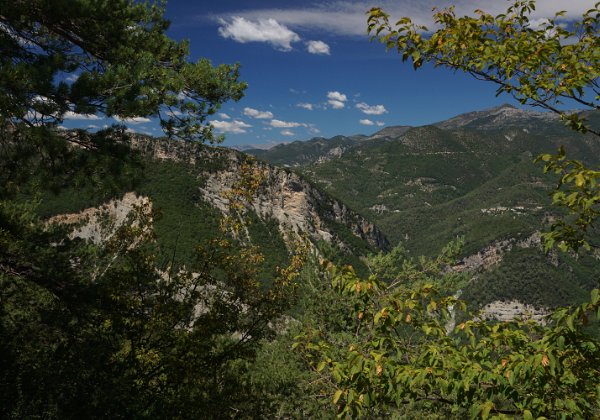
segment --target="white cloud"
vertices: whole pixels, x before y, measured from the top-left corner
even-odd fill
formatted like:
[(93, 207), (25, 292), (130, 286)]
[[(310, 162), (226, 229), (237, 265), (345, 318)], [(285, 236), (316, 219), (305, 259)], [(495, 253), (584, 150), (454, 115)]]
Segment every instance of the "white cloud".
[(330, 106), (334, 109), (341, 109), (345, 107), (345, 103), (340, 101), (334, 100), (329, 100), (328, 102)]
[(242, 121), (237, 120), (231, 121), (224, 121), (214, 120), (209, 123), (218, 131), (222, 133), (226, 133), (239, 134), (246, 133), (246, 128), (252, 127), (252, 126)]
[(341, 109), (345, 107), (345, 103), (347, 100), (347, 96), (337, 91), (331, 91), (327, 93), (328, 103), (333, 109)]
[(72, 83), (76, 81), (79, 77), (79, 74), (69, 74), (65, 79), (65, 81)]
[(384, 106), (382, 105), (375, 105), (371, 106), (363, 102), (356, 104), (356, 107), (364, 113), (368, 115), (381, 115), (388, 112)]
[(229, 22), (224, 19), (220, 19), (220, 23), (219, 32), (222, 37), (229, 38), (241, 43), (254, 42), (265, 42), (269, 43), (277, 49), (284, 51), (290, 51), (292, 48), (291, 43), (300, 41), (300, 36), (283, 25), (276, 20), (271, 18), (266, 20), (259, 18), (255, 21), (250, 20), (239, 16), (234, 16)]
[(330, 55), (330, 49), (329, 45), (322, 41), (318, 41), (312, 40), (307, 42), (307, 49), (309, 53), (314, 54), (326, 55)]
[(244, 115), (254, 118), (259, 119), (269, 119), (273, 118), (273, 113), (269, 111), (261, 111), (251, 108), (247, 107), (243, 110)]
[(175, 117), (179, 117), (183, 115), (182, 112), (179, 111), (174, 109), (175, 110), (169, 110), (165, 112), (166, 115), (173, 118)]
[(377, 125), (375, 126), (381, 127), (385, 125), (385, 123), (380, 121), (373, 121), (369, 119), (360, 119), (359, 122), (362, 125), (368, 126), (372, 126)]
[(75, 113), (71, 111), (67, 111), (64, 115), (63, 117), (64, 119), (73, 120), (98, 120), (102, 119), (98, 116), (93, 114), (81, 114)]
[(329, 91), (327, 95), (328, 99), (336, 100), (344, 102), (347, 101), (347, 96), (337, 91)]
[(220, 118), (225, 119), (231, 119), (231, 118), (228, 114), (224, 113), (220, 113), (218, 114)]
[(281, 133), (282, 135), (287, 136), (293, 136), (296, 134), (290, 130), (282, 130)]
[(307, 103), (298, 103), (296, 106), (300, 108), (301, 108), (312, 111), (313, 109), (313, 104)]
[(117, 116), (113, 116), (114, 119), (119, 122), (135, 124), (146, 123), (147, 123), (152, 121), (148, 118), (144, 117), (121, 118)]
[(529, 25), (531, 28), (536, 30), (542, 27), (547, 25), (549, 22), (550, 21), (546, 18), (540, 18), (538, 19), (531, 19), (529, 23)]
[[(364, 37), (367, 25), (365, 11), (369, 10), (373, 5), (372, 1), (362, 0), (330, 0), (320, 2), (315, 6), (290, 8), (248, 9), (235, 13), (247, 19), (259, 19), (264, 16), (268, 16), (283, 25), (304, 30), (319, 30), (325, 33), (334, 33), (340, 35), (351, 35)], [(433, 28), (432, 13), (431, 9), (435, 6), (441, 9), (456, 4), (456, 15), (473, 15), (474, 9), (480, 9), (493, 14), (504, 13), (509, 4), (503, 1), (475, 0), (463, 0), (459, 2), (455, 0), (380, 0), (375, 3), (391, 15), (390, 21), (395, 22), (400, 16), (409, 16), (417, 23)], [(558, 11), (567, 10), (566, 19), (580, 18), (582, 14), (593, 6), (593, 0), (538, 0), (536, 4), (536, 11), (532, 14), (531, 19), (550, 18)]]
[(277, 128), (294, 128), (302, 126), (306, 126), (306, 124), (295, 122), (288, 122), (275, 119), (272, 119), (270, 123), (271, 126)]

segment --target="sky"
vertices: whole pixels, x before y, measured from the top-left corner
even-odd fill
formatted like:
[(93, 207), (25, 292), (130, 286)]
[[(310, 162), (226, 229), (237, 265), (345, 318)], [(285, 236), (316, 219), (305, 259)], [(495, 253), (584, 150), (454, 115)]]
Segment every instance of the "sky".
[[(510, 2), (501, 0), (371, 0), (331, 0), (313, 1), (269, 0), (168, 0), (165, 15), (172, 22), (167, 34), (177, 40), (187, 39), (190, 43), (190, 60), (207, 57), (215, 64), (241, 64), (241, 80), (249, 83), (244, 98), (238, 102), (227, 102), (210, 120), (216, 131), (225, 135), (224, 146), (265, 147), (284, 142), (339, 135), (371, 134), (387, 126), (400, 125), (418, 126), (443, 120), (461, 113), (493, 107), (504, 103), (517, 104), (507, 95), (496, 97), (494, 86), (476, 80), (465, 74), (426, 65), (416, 72), (409, 63), (403, 63), (395, 51), (386, 52), (383, 45), (369, 39), (365, 12), (377, 5), (395, 17), (409, 16), (417, 23), (433, 27), (431, 18), (433, 6), (441, 8), (454, 4), (458, 14), (472, 14), (476, 8), (495, 14), (505, 11)], [(594, 5), (595, 0), (538, 0), (533, 19), (538, 20), (553, 16), (556, 11), (567, 10), (566, 19), (576, 18)], [(98, 128), (115, 120), (71, 114), (65, 119), (64, 126)], [(131, 130), (154, 135), (161, 135), (157, 122), (147, 117), (124, 122)]]

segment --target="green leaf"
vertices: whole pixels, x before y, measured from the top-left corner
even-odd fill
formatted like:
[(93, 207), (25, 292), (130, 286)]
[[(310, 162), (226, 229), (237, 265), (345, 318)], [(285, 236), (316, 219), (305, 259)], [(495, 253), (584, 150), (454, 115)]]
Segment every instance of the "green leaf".
[(493, 402), (489, 401), (486, 401), (483, 405), (483, 407), (480, 413), (480, 414), (483, 419), (487, 419), (489, 416), (490, 411), (491, 411), (494, 406)]
[(574, 319), (572, 315), (568, 315), (570, 316), (567, 316), (566, 321), (568, 327), (572, 332), (575, 328), (574, 327)]
[(597, 305), (600, 299), (600, 290), (598, 289), (593, 289), (591, 292), (591, 301), (592, 305)]

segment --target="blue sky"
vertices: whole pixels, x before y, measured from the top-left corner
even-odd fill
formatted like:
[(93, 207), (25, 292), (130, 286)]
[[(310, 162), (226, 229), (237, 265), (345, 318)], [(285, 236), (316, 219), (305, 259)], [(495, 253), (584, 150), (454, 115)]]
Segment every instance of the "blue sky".
[[(317, 136), (330, 137), (335, 135), (370, 134), (386, 126), (397, 125), (421, 125), (445, 119), (461, 113), (512, 102), (509, 96), (495, 97), (494, 87), (463, 74), (427, 66), (415, 71), (393, 51), (387, 52), (381, 44), (368, 41), (365, 11), (374, 6), (381, 6), (395, 17), (406, 15), (423, 24), (430, 24), (432, 6), (443, 7), (455, 2), (458, 13), (471, 14), (477, 7), (495, 14), (505, 10), (509, 3), (504, 1), (463, 0), (451, 2), (447, 0), (387, 0), (375, 1), (353, 0), (293, 1), (283, 0), (243, 1), (226, 0), (212, 1), (169, 0), (166, 7), (166, 16), (172, 22), (168, 34), (175, 39), (189, 39), (192, 60), (207, 56), (214, 64), (241, 63), (241, 79), (249, 84), (242, 101), (225, 103), (220, 112), (211, 119), (216, 131), (226, 135), (225, 145), (258, 145), (262, 147), (282, 142), (307, 139)], [(544, 19), (559, 10), (567, 10), (567, 17), (576, 17), (595, 4), (593, 0), (538, 0), (535, 19)], [(161, 132), (153, 121), (145, 119), (125, 122), (133, 130), (157, 135)], [(65, 121), (65, 126), (101, 126), (112, 121), (104, 119), (90, 120), (73, 116)]]

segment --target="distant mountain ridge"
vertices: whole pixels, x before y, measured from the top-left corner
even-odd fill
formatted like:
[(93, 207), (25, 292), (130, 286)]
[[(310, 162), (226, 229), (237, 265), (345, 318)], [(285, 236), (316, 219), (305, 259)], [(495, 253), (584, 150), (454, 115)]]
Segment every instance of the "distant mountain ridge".
[(524, 110), (508, 104), (504, 104), (499, 106), (479, 111), (469, 112), (431, 125), (444, 129), (451, 129), (468, 128), (484, 130), (512, 127), (518, 126), (522, 128), (529, 125), (537, 123), (547, 123), (560, 121), (560, 117), (556, 114), (549, 112), (541, 112), (530, 110)]
[[(366, 142), (375, 140), (396, 139), (413, 129), (419, 127), (404, 125), (386, 127), (369, 136), (365, 135), (345, 136), (339, 135), (331, 138), (317, 137), (304, 141), (299, 140), (289, 143), (282, 143), (269, 148), (242, 148), (244, 152), (255, 156), (260, 159), (275, 165), (288, 166), (294, 167), (327, 161), (339, 157), (347, 151)], [(465, 113), (430, 125), (445, 130), (472, 130), (493, 131), (513, 129), (522, 130), (527, 133), (531, 130), (553, 136), (558, 134), (567, 135), (571, 134), (561, 121), (559, 116), (555, 113), (521, 109), (508, 104), (498, 106), (487, 109)], [(583, 114), (596, 126), (600, 126), (600, 114), (587, 112)]]
[(340, 135), (328, 139), (321, 137), (316, 137), (307, 141), (295, 141), (291, 143), (280, 144), (266, 150), (260, 149), (248, 149), (243, 152), (255, 156), (260, 159), (275, 165), (286, 166), (297, 166), (326, 161), (332, 158), (340, 157), (345, 151), (362, 142), (367, 140), (367, 136), (359, 135), (349, 137)]

